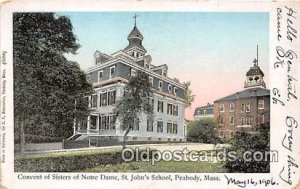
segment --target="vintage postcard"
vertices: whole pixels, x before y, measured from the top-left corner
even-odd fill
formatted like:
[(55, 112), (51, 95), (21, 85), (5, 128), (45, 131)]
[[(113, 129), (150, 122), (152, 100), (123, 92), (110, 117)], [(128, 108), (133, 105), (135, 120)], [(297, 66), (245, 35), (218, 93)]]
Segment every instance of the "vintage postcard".
[(0, 186), (4, 189), (131, 188), (300, 188), (300, 134), (298, 126), (300, 119), (299, 103), (300, 55), (300, 1), (277, 2), (261, 1), (218, 2), (214, 1), (96, 1), (31, 1), (3, 1), (0, 8), (1, 28), (1, 73)]

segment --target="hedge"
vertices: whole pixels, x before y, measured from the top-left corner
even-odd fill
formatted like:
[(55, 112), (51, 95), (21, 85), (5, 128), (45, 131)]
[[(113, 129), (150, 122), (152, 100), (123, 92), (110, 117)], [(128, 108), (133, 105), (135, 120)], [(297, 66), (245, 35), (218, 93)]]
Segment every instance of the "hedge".
[[(50, 154), (36, 155), (18, 158), (16, 158), (14, 162), (15, 164), (15, 172), (69, 172), (78, 171), (94, 167), (99, 165), (103, 165), (114, 164), (122, 163), (123, 161), (121, 157), (121, 150), (110, 150), (108, 151), (75, 152), (71, 152), (56, 154)], [(151, 153), (154, 151), (152, 150), (149, 152)], [(144, 150), (140, 150), (140, 154), (141, 152)]]

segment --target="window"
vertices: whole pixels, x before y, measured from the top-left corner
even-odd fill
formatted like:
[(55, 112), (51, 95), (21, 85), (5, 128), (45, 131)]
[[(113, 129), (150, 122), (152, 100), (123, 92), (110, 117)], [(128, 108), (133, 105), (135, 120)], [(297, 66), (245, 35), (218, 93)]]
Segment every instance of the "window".
[(109, 114), (111, 115), (101, 115), (99, 118), (99, 128), (102, 130), (114, 130), (115, 128), (116, 116), (113, 114)]
[(241, 125), (245, 125), (245, 118), (243, 117), (241, 117)]
[(259, 124), (264, 124), (264, 115), (259, 115)]
[(169, 122), (167, 124), (167, 133), (172, 133), (172, 124), (173, 123)]
[(246, 112), (250, 112), (250, 102), (247, 102), (246, 105)]
[(234, 125), (234, 118), (235, 117), (231, 116), (229, 122), (230, 120), (230, 125)]
[(157, 132), (163, 132), (163, 121), (157, 121)]
[(235, 107), (234, 103), (230, 103), (230, 112), (234, 112)]
[(153, 118), (149, 117), (147, 119), (147, 131), (151, 131), (152, 133), (153, 129)]
[(97, 122), (98, 116), (91, 115), (90, 118), (90, 129), (96, 129), (97, 126)]
[(176, 89), (178, 88), (174, 87), (174, 94), (177, 95), (178, 90)]
[(100, 57), (97, 57), (95, 58), (96, 64), (101, 63), (101, 61)]
[(220, 104), (220, 112), (224, 112), (224, 108), (225, 110), (224, 105), (224, 104)]
[(78, 122), (78, 130), (81, 131), (85, 131), (87, 128), (87, 121), (88, 120), (84, 119)]
[(149, 75), (149, 82), (151, 87), (153, 87), (153, 77), (150, 77)]
[(105, 128), (107, 131), (110, 127), (110, 117), (108, 116), (106, 116), (106, 123)]
[(163, 69), (163, 76), (165, 76), (166, 78), (167, 74), (167, 70), (165, 69)]
[(116, 101), (116, 91), (115, 90), (113, 91), (109, 91), (108, 94), (108, 105), (115, 105)]
[(90, 107), (89, 97), (87, 96), (86, 96), (84, 98), (83, 96), (83, 101), (84, 105), (88, 105), (86, 106)]
[(139, 119), (134, 119), (133, 128), (133, 130), (139, 130)]
[(158, 88), (161, 92), (163, 87), (163, 82), (161, 81), (160, 80), (158, 84)]
[(102, 70), (98, 72), (98, 82), (102, 81), (103, 79), (103, 70)]
[(100, 107), (103, 106), (115, 105), (116, 101), (116, 92), (115, 90), (111, 90), (109, 91), (101, 91), (100, 96)]
[(107, 121), (106, 116), (101, 116), (101, 127), (99, 127), (103, 130), (106, 130), (106, 119)]
[(243, 102), (241, 105), (241, 111), (242, 113), (245, 112), (245, 104)]
[(168, 88), (168, 92), (171, 93), (172, 89), (172, 87), (169, 83)]
[(234, 132), (230, 132), (230, 138), (234, 138)]
[(101, 93), (100, 96), (100, 106), (107, 106), (107, 92), (103, 92), (105, 93)]
[(163, 113), (163, 101), (159, 101), (158, 99), (158, 103), (157, 112), (159, 112)]
[(173, 134), (177, 134), (178, 130), (178, 124), (177, 123), (173, 123)]
[(251, 125), (251, 121), (250, 117), (246, 117), (246, 125)]
[(98, 97), (97, 94), (93, 94), (91, 98), (91, 108), (97, 108), (97, 101)]
[(264, 100), (259, 100), (258, 103), (258, 109), (264, 109)]
[(220, 125), (224, 125), (224, 118), (222, 116), (220, 119)]
[(206, 115), (207, 114), (207, 110), (203, 110), (203, 114)]
[(168, 103), (167, 106), (167, 114), (172, 115), (178, 116), (178, 107), (179, 106)]
[(168, 103), (167, 106), (167, 114), (173, 115), (173, 105)]
[(149, 102), (152, 107), (153, 111), (154, 109), (154, 98), (149, 98)]
[(114, 66), (110, 68), (110, 79), (114, 77), (115, 75), (115, 66)]
[(173, 105), (173, 115), (178, 116), (178, 106), (177, 105)]
[(132, 68), (131, 69), (131, 77), (135, 77), (136, 75), (136, 70)]
[(223, 137), (224, 135), (223, 131), (220, 131), (219, 134), (220, 137)]
[(113, 130), (115, 129), (115, 125), (116, 117), (115, 115), (111, 115), (109, 116), (110, 118), (109, 117), (110, 123), (110, 127), (109, 128)]

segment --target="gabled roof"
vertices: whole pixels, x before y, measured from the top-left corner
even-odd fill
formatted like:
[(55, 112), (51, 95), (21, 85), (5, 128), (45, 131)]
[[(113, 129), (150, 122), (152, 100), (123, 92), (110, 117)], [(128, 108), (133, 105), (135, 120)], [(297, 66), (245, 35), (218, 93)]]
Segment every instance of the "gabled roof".
[(240, 91), (230, 95), (217, 100), (214, 102), (220, 101), (224, 101), (228, 100), (239, 99), (251, 97), (264, 96), (269, 96), (270, 94), (270, 90), (268, 89), (256, 87), (257, 88), (252, 88), (246, 89), (242, 91)]

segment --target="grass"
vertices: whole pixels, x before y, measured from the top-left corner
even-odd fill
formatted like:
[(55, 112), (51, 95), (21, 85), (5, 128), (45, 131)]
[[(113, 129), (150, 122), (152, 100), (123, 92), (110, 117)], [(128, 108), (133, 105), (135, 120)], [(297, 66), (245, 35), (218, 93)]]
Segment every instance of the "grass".
[[(164, 172), (187, 173), (218, 173), (225, 172), (220, 163), (204, 162), (176, 162), (172, 161), (168, 162), (163, 161), (157, 162), (152, 167), (151, 162), (128, 162), (122, 163), (121, 156), (121, 148), (116, 148), (114, 149), (98, 149), (78, 151), (61, 152), (44, 154), (37, 154), (15, 157), (15, 170), (29, 172), (67, 172), (71, 171), (82, 172)], [(205, 151), (209, 156), (215, 150), (209, 150)], [(140, 150), (144, 150), (147, 148), (140, 148)], [(151, 150), (155, 150), (153, 147)]]
[(185, 173), (220, 173), (224, 172), (224, 171), (220, 163), (197, 162), (176, 162), (172, 161), (168, 162), (160, 161), (161, 162), (156, 162), (154, 166), (152, 166), (150, 162), (135, 162), (125, 163), (113, 165), (102, 165), (91, 168), (84, 170), (81, 171), (83, 172), (164, 172)]

